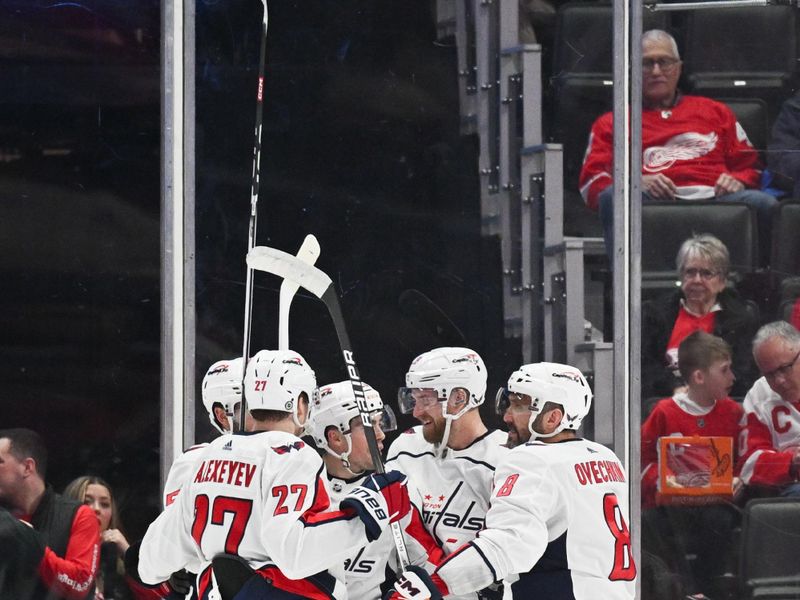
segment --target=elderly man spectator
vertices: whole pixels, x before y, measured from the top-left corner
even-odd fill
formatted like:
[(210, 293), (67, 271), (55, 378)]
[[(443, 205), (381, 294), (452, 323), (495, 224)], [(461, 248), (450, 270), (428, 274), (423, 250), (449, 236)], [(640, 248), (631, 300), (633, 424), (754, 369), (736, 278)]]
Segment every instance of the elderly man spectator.
[[(760, 172), (757, 167), (757, 155), (733, 112), (725, 104), (703, 97), (682, 95), (677, 87), (681, 71), (681, 62), (675, 40), (665, 31), (651, 30), (644, 33), (642, 39), (642, 85), (643, 101), (642, 124), (642, 177), (643, 201), (687, 201), (712, 199), (746, 203), (758, 210), (759, 236), (764, 257), (768, 256), (772, 208), (778, 203), (774, 197), (759, 190)], [(612, 178), (613, 144), (613, 115), (609, 112), (598, 118), (593, 124), (579, 182), (580, 190), (586, 204), (593, 210), (599, 209), (609, 257), (613, 248), (613, 199)]]
[(792, 325), (784, 321), (777, 321), (760, 327), (753, 341), (753, 354), (763, 377), (756, 381), (744, 400), (745, 426), (740, 438), (738, 469), (742, 480), (746, 485), (764, 487), (786, 496), (800, 496), (800, 395), (800, 332)]
[(0, 429), (0, 543), (0, 597), (18, 600), (78, 600), (86, 598), (93, 589), (99, 553), (99, 527), (97, 518), (91, 508), (77, 501), (69, 500), (55, 493), (45, 483), (47, 456), (45, 445), (38, 434), (28, 429)]
[(672, 396), (675, 389), (684, 386), (678, 370), (678, 346), (693, 331), (701, 330), (723, 338), (732, 349), (732, 369), (737, 379), (730, 394), (737, 397), (745, 394), (757, 376), (750, 351), (750, 344), (757, 327), (757, 320), (734, 289), (727, 287), (727, 279), (730, 263), (728, 248), (717, 238), (709, 234), (693, 235), (683, 242), (677, 254), (676, 265), (680, 276), (681, 288), (660, 298), (646, 302), (642, 305), (642, 367), (643, 397), (659, 396), (664, 397)]

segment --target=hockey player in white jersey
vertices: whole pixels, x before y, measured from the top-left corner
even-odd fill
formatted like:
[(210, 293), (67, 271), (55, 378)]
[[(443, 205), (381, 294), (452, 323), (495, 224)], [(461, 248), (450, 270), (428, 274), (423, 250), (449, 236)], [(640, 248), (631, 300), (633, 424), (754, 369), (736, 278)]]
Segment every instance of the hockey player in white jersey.
[[(309, 417), (309, 429), (318, 447), (326, 452), (323, 458), (326, 467), (332, 504), (336, 505), (355, 487), (362, 483), (374, 467), (355, 396), (349, 380), (320, 387), (312, 402)], [(356, 600), (380, 600), (382, 593), (381, 586), (386, 583), (386, 568), (398, 569), (390, 560), (395, 550), (391, 531), (384, 531), (378, 540), (354, 552), (344, 560), (345, 580), (349, 598)], [(413, 506), (401, 522), (410, 563), (433, 570), (443, 556), (442, 551), (424, 527), (420, 510)], [(375, 436), (381, 450), (385, 431), (396, 429), (396, 421), (390, 407), (384, 406), (379, 394), (370, 386), (364, 383), (364, 393), (367, 404), (374, 409), (373, 416)]]
[[(406, 376), (406, 386), (399, 391), (400, 409), (411, 413), (421, 424), (400, 435), (392, 444), (388, 453), (387, 468), (397, 469), (408, 475), (412, 501), (421, 503), (425, 526), (447, 555), (472, 540), (484, 526), (484, 518), (488, 509), (496, 465), (508, 451), (504, 446), (506, 435), (500, 430), (489, 431), (481, 419), (478, 407), (484, 402), (487, 383), (487, 372), (481, 357), (469, 348), (442, 347), (422, 354), (413, 361)], [(474, 599), (479, 597), (476, 592), (452, 594), (447, 598)], [(502, 598), (500, 590), (484, 590), (481, 597)]]
[[(238, 418), (242, 395), (243, 366), (244, 362), (241, 357), (218, 361), (209, 366), (202, 383), (202, 400), (212, 425), (220, 434), (231, 433), (233, 424)], [(193, 475), (192, 468), (200, 450), (206, 447), (209, 443), (200, 443), (192, 446), (175, 459), (167, 476), (164, 488), (163, 504), (165, 508), (175, 500), (183, 484)], [(250, 428), (253, 419), (247, 413), (246, 418), (246, 429)]]
[(509, 378), (505, 406), (501, 406), (507, 423), (512, 422), (520, 436), (529, 440), (510, 451), (498, 467), (485, 528), (476, 539), (447, 556), (431, 577), (426, 572), (411, 567), (396, 584), (393, 599), (439, 598), (450, 593), (463, 593), (484, 587), (490, 582), (505, 579), (511, 583), (513, 599), (582, 600), (630, 600), (634, 598), (636, 571), (632, 556), (628, 524), (628, 480), (622, 465), (614, 453), (602, 445), (577, 437), (576, 432), (590, 407), (592, 394), (581, 372), (570, 366), (553, 363), (538, 363), (523, 366)]
[(262, 350), (249, 360), (245, 380), (246, 405), (253, 419), (253, 431), (219, 437), (199, 454), (192, 477), (175, 500), (148, 529), (139, 551), (138, 572), (144, 583), (152, 584), (166, 579), (171, 573), (197, 560), (204, 566), (198, 577), (198, 596), (204, 600), (213, 591), (211, 561), (222, 554), (240, 556), (255, 573), (236, 594), (236, 600), (311, 598), (316, 599), (347, 599), (341, 565), (352, 550), (378, 538), (387, 524), (404, 516), (410, 507), (402, 475), (395, 473), (370, 477), (357, 487), (335, 508), (331, 507), (323, 475), (324, 468), (317, 452), (296, 436), (302, 432), (316, 383), (314, 373), (297, 352)]

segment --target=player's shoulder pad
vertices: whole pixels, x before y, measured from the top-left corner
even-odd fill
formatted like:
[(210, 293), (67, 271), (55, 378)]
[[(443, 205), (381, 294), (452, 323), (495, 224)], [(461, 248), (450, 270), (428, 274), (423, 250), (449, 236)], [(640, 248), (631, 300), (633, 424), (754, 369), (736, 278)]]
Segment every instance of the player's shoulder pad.
[(427, 451), (432, 451), (432, 445), (425, 440), (422, 434), (422, 426), (418, 425), (407, 430), (397, 437), (391, 444), (387, 453), (387, 461), (393, 460), (402, 452), (417, 454)]

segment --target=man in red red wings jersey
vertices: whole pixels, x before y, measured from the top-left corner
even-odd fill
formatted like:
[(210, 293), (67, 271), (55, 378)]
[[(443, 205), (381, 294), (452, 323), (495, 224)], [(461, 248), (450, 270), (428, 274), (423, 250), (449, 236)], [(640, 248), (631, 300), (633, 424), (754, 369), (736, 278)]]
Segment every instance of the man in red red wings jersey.
[(763, 326), (757, 333), (753, 341), (753, 352), (755, 360), (763, 376), (751, 388), (744, 400), (745, 426), (740, 438), (740, 476), (746, 485), (770, 488), (782, 495), (800, 496), (800, 398), (800, 332), (786, 321), (777, 321)]
[[(777, 199), (759, 189), (760, 176), (757, 154), (732, 111), (725, 104), (703, 97), (682, 95), (677, 88), (681, 70), (681, 61), (675, 41), (667, 32), (652, 29), (642, 35), (642, 82), (643, 100), (642, 123), (642, 185), (644, 201), (681, 200), (718, 200), (742, 202), (755, 207), (758, 212), (760, 242), (768, 257), (772, 209), (777, 205)], [(609, 112), (598, 118), (593, 124), (579, 180), (580, 190), (586, 204), (593, 210), (599, 210), (609, 255), (613, 244), (613, 198), (612, 179), (613, 149), (613, 115)]]

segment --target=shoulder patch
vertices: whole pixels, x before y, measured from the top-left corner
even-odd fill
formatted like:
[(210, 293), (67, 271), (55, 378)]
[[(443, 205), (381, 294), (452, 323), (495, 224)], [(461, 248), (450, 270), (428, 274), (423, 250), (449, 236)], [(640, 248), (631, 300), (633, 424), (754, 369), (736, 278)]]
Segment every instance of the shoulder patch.
[(301, 450), (306, 444), (302, 441), (299, 440), (293, 443), (274, 447), (271, 449), (276, 453), (280, 455), (286, 454), (294, 450)]

